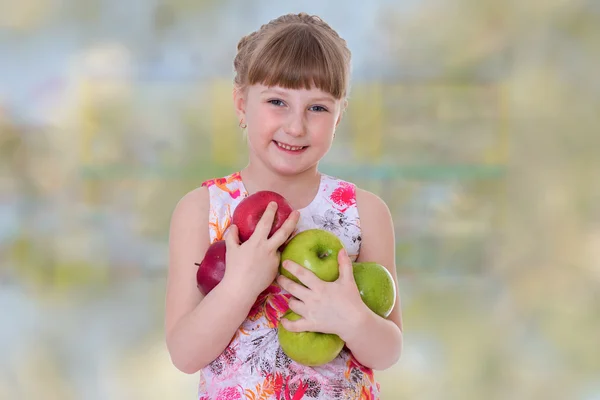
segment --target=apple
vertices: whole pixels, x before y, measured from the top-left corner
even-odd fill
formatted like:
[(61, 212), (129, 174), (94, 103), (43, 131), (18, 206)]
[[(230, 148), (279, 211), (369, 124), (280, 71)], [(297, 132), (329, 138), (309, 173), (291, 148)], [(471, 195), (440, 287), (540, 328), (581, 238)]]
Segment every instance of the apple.
[(274, 219), (272, 227), (268, 236), (269, 238), (278, 230), (288, 217), (292, 213), (293, 209), (286, 199), (278, 193), (271, 191), (258, 191), (242, 200), (236, 207), (233, 213), (232, 220), (232, 224), (236, 225), (238, 229), (241, 244), (250, 238), (267, 207), (270, 202), (276, 202), (278, 206)]
[(224, 277), (226, 262), (226, 242), (222, 239), (211, 244), (208, 248), (200, 264), (195, 263), (198, 267), (196, 275), (197, 286), (204, 295), (208, 294)]
[[(291, 332), (285, 329), (281, 323), (278, 326), (278, 337), (280, 345), (285, 354), (291, 359), (301, 364), (312, 367), (323, 365), (335, 359), (343, 348), (345, 343), (338, 335), (318, 332)], [(292, 321), (299, 320), (301, 316), (289, 309), (282, 317)]]
[(283, 261), (290, 260), (310, 270), (322, 280), (329, 282), (335, 281), (339, 276), (338, 253), (344, 246), (341, 240), (334, 234), (325, 230), (316, 228), (306, 230), (297, 234), (290, 239), (281, 254), (280, 273), (300, 284), (299, 279), (283, 267)]
[(396, 287), (391, 273), (382, 265), (374, 262), (353, 262), (353, 273), (361, 298), (368, 308), (383, 318), (387, 318), (391, 312), (395, 304), (396, 296)]

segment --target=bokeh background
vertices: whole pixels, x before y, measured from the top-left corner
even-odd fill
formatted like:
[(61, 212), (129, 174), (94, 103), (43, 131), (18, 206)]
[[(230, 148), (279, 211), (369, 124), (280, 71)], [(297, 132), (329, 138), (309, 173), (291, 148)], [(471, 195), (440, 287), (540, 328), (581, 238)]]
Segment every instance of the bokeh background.
[(239, 38), (285, 12), (302, 11), (319, 14), (345, 37), (353, 54), (353, 82), (350, 104), (330, 153), (322, 163), (322, 171), (353, 181), (383, 197), (393, 212), (397, 238), (397, 261), (405, 328), (405, 349), (399, 364), (376, 374), (382, 385), (384, 399), (521, 399), (600, 400), (600, 2), (589, 0), (530, 0), (526, 1), (432, 0), (299, 2), (180, 0), (0, 0), (0, 399), (91, 400), (136, 399), (191, 399), (196, 395), (197, 375), (185, 375), (172, 367), (164, 343), (163, 320), (169, 218), (177, 200), (205, 179), (226, 174), (245, 165), (246, 150), (231, 104), (232, 61)]

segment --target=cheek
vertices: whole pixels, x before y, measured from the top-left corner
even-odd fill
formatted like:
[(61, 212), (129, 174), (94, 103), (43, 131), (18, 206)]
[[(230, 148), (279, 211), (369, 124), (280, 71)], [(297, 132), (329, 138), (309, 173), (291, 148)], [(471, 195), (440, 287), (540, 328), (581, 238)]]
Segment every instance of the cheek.
[(248, 113), (247, 116), (248, 125), (251, 125), (259, 130), (263, 132), (277, 126), (279, 122), (279, 115), (271, 110), (267, 107), (261, 107), (259, 106), (251, 110), (251, 113)]
[(262, 138), (270, 141), (273, 137), (273, 135), (281, 125), (281, 122), (279, 117), (273, 113), (265, 112), (261, 112), (263, 113), (253, 115), (252, 119), (248, 119), (248, 126), (252, 126), (252, 131), (255, 136)]
[(274, 133), (276, 130), (271, 122), (264, 118), (256, 118), (256, 119), (248, 121), (248, 125), (247, 134), (248, 138), (252, 145), (256, 148), (261, 148), (269, 145), (273, 138)]
[(315, 128), (314, 132), (316, 133), (314, 136), (317, 141), (321, 143), (327, 143), (332, 141), (335, 128), (335, 122), (328, 118), (324, 118), (320, 120), (315, 122), (314, 128)]

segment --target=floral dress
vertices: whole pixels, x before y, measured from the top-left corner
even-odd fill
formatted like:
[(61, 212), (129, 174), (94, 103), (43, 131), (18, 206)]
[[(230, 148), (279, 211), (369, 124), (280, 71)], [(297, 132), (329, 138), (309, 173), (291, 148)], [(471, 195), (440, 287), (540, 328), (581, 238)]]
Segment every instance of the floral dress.
[[(373, 371), (357, 361), (346, 346), (332, 362), (322, 366), (314, 367), (304, 366), (290, 359), (282, 350), (278, 342), (277, 329), (279, 319), (288, 309), (289, 294), (274, 281), (257, 299), (245, 320), (234, 335), (227, 348), (212, 362), (200, 371), (200, 380), (198, 390), (200, 400), (274, 399), (278, 400), (321, 399), (379, 399), (379, 384), (375, 381)], [(360, 224), (356, 202), (356, 187), (348, 182), (322, 174), (318, 193), (309, 205), (301, 210), (296, 233), (309, 229), (318, 228), (330, 231), (341, 239), (352, 261), (357, 258), (361, 242)], [(239, 202), (248, 195), (238, 171), (226, 177), (206, 181), (201, 185), (208, 188), (210, 197), (209, 227), (211, 243), (223, 239), (226, 231), (230, 225), (233, 211)]]

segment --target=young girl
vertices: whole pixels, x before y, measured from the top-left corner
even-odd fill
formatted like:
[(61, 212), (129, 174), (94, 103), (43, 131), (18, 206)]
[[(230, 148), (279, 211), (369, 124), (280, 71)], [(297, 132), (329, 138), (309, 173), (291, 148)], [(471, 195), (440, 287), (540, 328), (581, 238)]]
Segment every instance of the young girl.
[[(393, 225), (389, 209), (380, 198), (347, 182), (319, 172), (318, 163), (328, 151), (345, 108), (349, 83), (350, 53), (344, 40), (320, 18), (302, 13), (281, 16), (240, 40), (234, 63), (236, 73), (233, 96), (240, 127), (246, 131), (250, 159), (246, 167), (225, 177), (210, 180), (184, 196), (174, 209), (170, 231), (170, 253), (166, 305), (166, 341), (173, 364), (186, 374), (200, 372), (199, 399), (379, 399), (379, 385), (374, 379), (373, 370), (384, 370), (398, 361), (402, 345), (402, 328), (399, 298), (389, 318), (384, 319), (369, 310), (361, 299), (352, 272), (352, 261), (374, 261), (386, 266), (396, 280)], [(343, 242), (346, 248), (339, 253), (340, 275), (336, 282), (324, 282), (308, 270), (294, 263), (284, 265), (306, 285), (300, 285), (278, 274), (279, 258), (278, 248), (297, 232), (317, 227), (334, 232)], [(331, 363), (317, 367), (307, 367), (288, 358), (279, 345), (277, 331), (278, 323), (293, 332), (310, 331), (338, 334), (347, 345)], [(231, 224), (232, 213), (242, 199), (260, 190), (273, 190), (284, 196), (295, 210), (276, 234), (267, 238), (277, 205), (270, 205), (251, 238), (240, 245), (236, 226)], [(195, 271), (211, 242), (226, 239), (226, 271), (223, 280), (204, 298), (196, 288)], [(279, 320), (289, 308), (304, 317), (296, 321)]]

